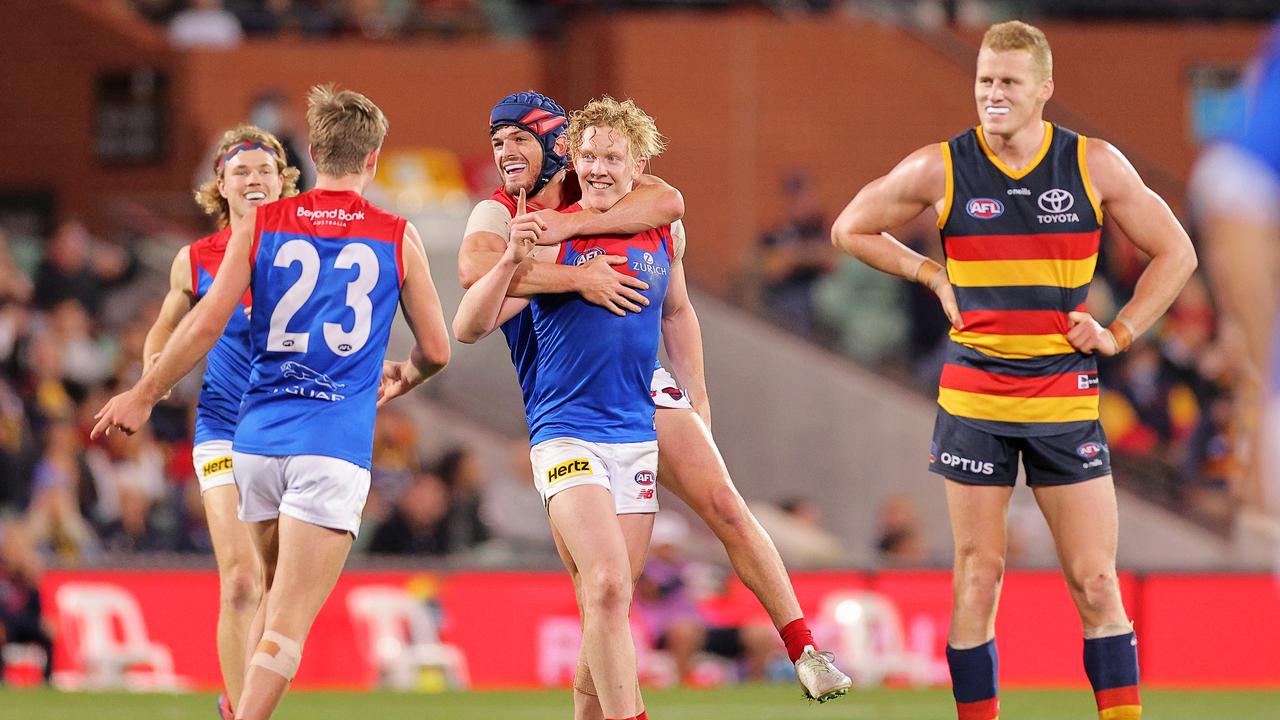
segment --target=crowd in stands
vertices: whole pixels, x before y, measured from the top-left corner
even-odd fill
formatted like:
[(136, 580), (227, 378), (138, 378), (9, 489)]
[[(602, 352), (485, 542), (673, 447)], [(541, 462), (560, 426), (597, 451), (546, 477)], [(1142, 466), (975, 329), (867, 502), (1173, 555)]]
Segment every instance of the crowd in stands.
[[(1219, 323), (1203, 269), (1194, 276), (1164, 318), (1120, 357), (1100, 359), (1102, 388), (1101, 415), (1114, 456), (1137, 460), (1118, 473), (1118, 481), (1141, 483), (1143, 492), (1174, 505), (1207, 524), (1221, 526), (1229, 520), (1241, 500), (1242, 469), (1234, 418), (1232, 389), (1243, 352), (1238, 330)], [(782, 184), (788, 212), (783, 221), (763, 235), (753, 265), (761, 269), (759, 305), (763, 315), (782, 327), (932, 394), (936, 390), (948, 326), (934, 295), (920, 285), (895, 278), (835, 252), (829, 241), (830, 220), (819, 212), (801, 175), (793, 172)], [(1131, 296), (1146, 260), (1111, 224), (1106, 226), (1087, 309), (1097, 318), (1108, 322)], [(941, 245), (932, 218), (924, 218), (898, 232), (898, 239), (918, 251), (941, 260)]]

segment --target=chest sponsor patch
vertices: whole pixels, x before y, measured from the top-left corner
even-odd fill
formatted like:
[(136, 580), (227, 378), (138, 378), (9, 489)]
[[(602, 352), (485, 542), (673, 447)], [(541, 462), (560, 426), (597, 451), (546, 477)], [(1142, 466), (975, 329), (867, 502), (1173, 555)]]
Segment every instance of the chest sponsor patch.
[(593, 474), (590, 460), (585, 458), (577, 458), (564, 461), (547, 469), (546, 481), (549, 486), (565, 479)]
[(231, 456), (223, 456), (204, 463), (201, 467), (202, 475), (205, 479), (225, 474), (232, 471), (232, 460)]

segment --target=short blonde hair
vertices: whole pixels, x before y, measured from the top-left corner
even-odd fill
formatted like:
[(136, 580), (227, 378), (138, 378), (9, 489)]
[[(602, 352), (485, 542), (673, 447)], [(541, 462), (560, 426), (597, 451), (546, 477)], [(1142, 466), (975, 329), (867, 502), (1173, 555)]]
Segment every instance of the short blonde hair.
[(355, 91), (337, 89), (334, 84), (312, 86), (308, 95), (307, 121), (309, 128), (312, 155), (319, 173), (338, 176), (361, 173), (367, 155), (381, 146), (388, 131), (388, 121), (382, 110), (367, 97)]
[(645, 113), (630, 99), (620, 102), (606, 95), (590, 102), (583, 108), (570, 114), (569, 134), (570, 158), (577, 158), (580, 153), (580, 148), (586, 129), (593, 127), (608, 127), (618, 131), (628, 138), (631, 154), (637, 159), (655, 157), (666, 149), (666, 138), (660, 134), (653, 118)]
[(1042, 80), (1051, 78), (1053, 67), (1052, 52), (1046, 36), (1040, 29), (1026, 23), (1014, 20), (992, 25), (983, 36), (981, 47), (998, 52), (1021, 50), (1029, 52), (1034, 66), (1040, 72)]
[(274, 154), (276, 167), (282, 179), (281, 197), (291, 197), (298, 194), (299, 169), (288, 165), (288, 159), (281, 143), (273, 134), (252, 125), (240, 125), (225, 132), (220, 140), (212, 163), (214, 175), (193, 192), (195, 200), (205, 213), (216, 218), (219, 228), (225, 228), (230, 222), (230, 209), (228, 200), (220, 194), (218, 183), (223, 177), (226, 163), (225, 158), (227, 152), (239, 145), (247, 143), (264, 145)]

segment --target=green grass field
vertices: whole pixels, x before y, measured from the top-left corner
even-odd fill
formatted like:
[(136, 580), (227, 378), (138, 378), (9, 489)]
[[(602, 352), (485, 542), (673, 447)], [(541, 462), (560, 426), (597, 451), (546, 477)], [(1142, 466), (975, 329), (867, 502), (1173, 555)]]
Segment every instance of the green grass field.
[[(689, 720), (713, 718), (767, 720), (947, 720), (955, 715), (948, 690), (865, 690), (822, 706), (802, 700), (791, 686), (759, 685), (707, 690), (647, 690), (648, 713), (655, 720)], [(297, 693), (287, 696), (275, 717), (281, 720), (571, 720), (571, 704), (567, 691), (533, 691), (529, 692), (482, 692), (432, 695), (384, 693)], [(40, 690), (0, 690), (0, 720), (216, 720), (212, 694), (156, 695), (57, 693)], [(1227, 692), (1150, 690), (1144, 690), (1145, 718), (1152, 720), (1275, 720), (1280, 717), (1280, 691)], [(1009, 691), (1002, 696), (1001, 720), (1091, 720), (1097, 717), (1088, 691), (1021, 691)]]

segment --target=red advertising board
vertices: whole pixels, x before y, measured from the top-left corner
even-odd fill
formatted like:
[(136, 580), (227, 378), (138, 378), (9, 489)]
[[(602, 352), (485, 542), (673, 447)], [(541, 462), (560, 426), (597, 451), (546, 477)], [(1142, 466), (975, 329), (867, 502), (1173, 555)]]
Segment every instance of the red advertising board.
[[(576, 663), (580, 633), (572, 591), (567, 577), (558, 573), (502, 572), (413, 573), (409, 572), (350, 572), (344, 575), (314, 624), (295, 686), (317, 688), (368, 688), (388, 677), (387, 653), (415, 632), (454, 647), (464, 658), (473, 687), (511, 687), (566, 684)], [(1137, 626), (1144, 683), (1169, 686), (1280, 686), (1280, 590), (1272, 577), (1259, 575), (1121, 575), (1122, 595)], [(214, 646), (219, 584), (213, 571), (60, 571), (47, 574), (42, 588), (50, 617), (58, 627), (57, 669), (71, 677), (89, 672), (94, 622), (107, 627), (117, 643), (138, 634), (171, 657), (173, 671), (188, 687), (211, 688), (220, 684)], [(946, 683), (945, 646), (951, 598), (951, 575), (943, 571), (796, 573), (793, 578), (799, 600), (821, 643), (854, 663), (882, 661), (911, 668), (916, 682)], [(1006, 575), (997, 630), (1003, 686), (1083, 686), (1080, 623), (1059, 573), (1011, 572)], [(734, 580), (723, 595), (706, 604), (709, 615), (726, 624), (767, 620), (752, 595)], [(873, 627), (874, 643), (866, 644), (866, 627)], [(369, 597), (395, 602), (369, 604)]]

